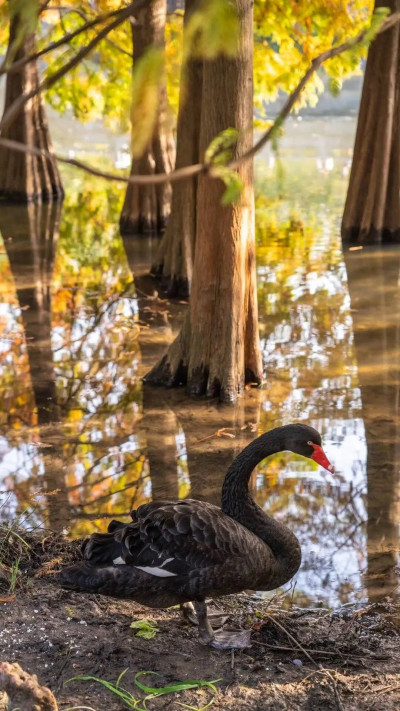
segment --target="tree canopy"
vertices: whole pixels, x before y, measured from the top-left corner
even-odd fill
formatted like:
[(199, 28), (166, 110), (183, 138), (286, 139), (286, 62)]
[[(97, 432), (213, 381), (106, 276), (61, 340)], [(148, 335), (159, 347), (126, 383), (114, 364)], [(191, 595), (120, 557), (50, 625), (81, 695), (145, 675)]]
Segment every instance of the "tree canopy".
[[(268, 117), (267, 104), (281, 90), (291, 93), (313, 59), (321, 53), (356, 35), (368, 25), (373, 5), (372, 0), (354, 0), (349, 3), (339, 0), (300, 0), (296, 2), (256, 0), (254, 7), (254, 66), (256, 118), (258, 125), (264, 124)], [(61, 113), (70, 110), (81, 122), (103, 118), (115, 131), (127, 131), (131, 117), (132, 77), (132, 46), (129, 22), (123, 22), (98, 43), (92, 53), (58, 80), (46, 93), (46, 100)], [(39, 52), (69, 36), (69, 40), (42, 56), (44, 78), (51, 76), (99, 33), (110, 21), (111, 15), (122, 7), (118, 0), (72, 0), (63, 6), (54, 0), (42, 5), (38, 21), (39, 2), (31, 0), (21, 3), (14, 0), (0, 3), (1, 18), (0, 45), (5, 46), (7, 41), (7, 11), (22, 7), (28, 26), (36, 27)], [(191, 47), (182, 48), (183, 11), (177, 10), (167, 16), (165, 64), (168, 78), (168, 96), (171, 110), (176, 117), (179, 92), (179, 67), (196, 45), (196, 51), (210, 57), (221, 50), (233, 52), (235, 20), (226, 0), (202, 3), (192, 20)], [(366, 46), (360, 45), (355, 49), (328, 61), (325, 66), (329, 89), (336, 94), (340, 90), (343, 79), (360, 71), (361, 60), (366, 56)], [(322, 76), (316, 73), (302, 94), (301, 104), (314, 105), (324, 88)], [(147, 57), (147, 68), (157, 65), (157, 57)], [(204, 39), (199, 42), (199, 28)], [(143, 72), (138, 65), (137, 73)]]

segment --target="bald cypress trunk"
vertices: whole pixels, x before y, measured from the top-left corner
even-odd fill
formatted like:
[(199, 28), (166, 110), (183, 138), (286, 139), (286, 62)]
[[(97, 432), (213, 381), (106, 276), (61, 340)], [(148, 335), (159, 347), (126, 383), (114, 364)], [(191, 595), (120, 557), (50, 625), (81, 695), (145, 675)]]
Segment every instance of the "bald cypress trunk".
[[(196, 225), (196, 213), (197, 177), (186, 180), (175, 182), (172, 187), (172, 200), (171, 213), (165, 234), (160, 244), (152, 270), (153, 274), (162, 278), (169, 296), (189, 296), (192, 278)], [(181, 80), (177, 132), (176, 169), (200, 162), (199, 148), (202, 82), (202, 61), (192, 59), (188, 61), (181, 74)], [(186, 24), (198, 0), (186, 0), (185, 9), (185, 24)]]
[[(171, 187), (168, 182), (157, 186), (151, 185), (128, 185), (120, 220), (120, 229), (123, 234), (133, 234), (155, 232), (161, 231), (165, 228), (171, 207)], [(168, 107), (166, 80), (165, 75), (160, 88), (158, 114), (152, 139), (140, 158), (133, 159), (131, 167), (131, 174), (148, 175), (159, 173), (168, 173), (173, 169), (175, 160), (175, 147)], [(133, 50), (133, 59), (134, 65), (145, 53), (152, 46), (164, 47), (164, 35), (166, 16), (166, 0), (155, 0), (139, 12), (132, 26)]]
[[(399, 94), (400, 58), (399, 50), (400, 40), (400, 28), (398, 24), (376, 38), (369, 49), (361, 101), (349, 186), (342, 224), (342, 234), (344, 241), (364, 244), (400, 241), (400, 128), (399, 122), (400, 112)], [(375, 7), (388, 6), (392, 12), (398, 12), (400, 8), (400, 0), (376, 0)]]
[[(63, 190), (60, 176), (55, 159), (49, 159), (0, 147), (0, 198), (7, 201), (25, 202), (36, 201), (48, 201), (63, 197)], [(52, 153), (52, 146), (42, 96), (38, 94), (25, 104), (12, 124), (2, 132), (2, 137), (20, 142), (30, 147), (43, 149)], [(39, 74), (37, 62), (33, 60), (15, 72), (7, 74), (4, 113), (8, 110), (12, 103), (23, 94), (39, 86)], [(9, 50), (15, 61), (35, 53), (36, 46), (35, 35), (31, 33), (25, 37), (15, 53), (11, 51), (18, 35), (21, 19), (16, 13), (10, 23)]]
[[(194, 396), (205, 395), (233, 402), (248, 380), (259, 384), (262, 376), (261, 359), (259, 346), (256, 291), (253, 172), (251, 161), (240, 165), (238, 171), (245, 187), (237, 205), (222, 206), (221, 201), (224, 191), (223, 183), (204, 175), (199, 176), (197, 199), (197, 225), (192, 290), (188, 315), (180, 333), (166, 354), (147, 376), (148, 382), (169, 386), (186, 384), (189, 393)], [(238, 53), (235, 59), (219, 58), (211, 62), (204, 62), (201, 121), (200, 150), (201, 156), (215, 136), (228, 127), (236, 127), (241, 134), (236, 149), (239, 155), (252, 145), (253, 97), (252, 35), (252, 0), (236, 0), (240, 21), (241, 35)]]

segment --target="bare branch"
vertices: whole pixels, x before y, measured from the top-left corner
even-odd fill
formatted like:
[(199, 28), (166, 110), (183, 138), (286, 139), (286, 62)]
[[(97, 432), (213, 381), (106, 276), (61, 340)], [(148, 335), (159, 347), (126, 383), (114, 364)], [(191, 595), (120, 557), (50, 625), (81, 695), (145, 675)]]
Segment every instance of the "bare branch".
[(81, 161), (64, 157), (46, 150), (28, 146), (27, 145), (13, 140), (0, 137), (0, 146), (8, 149), (39, 156), (50, 160), (55, 158), (59, 162), (76, 167), (92, 175), (116, 182), (147, 185), (162, 184), (166, 182), (172, 182), (188, 178), (199, 174), (202, 172), (207, 172), (211, 167), (207, 164), (196, 164), (178, 169), (169, 173), (163, 173), (152, 175), (131, 175), (127, 177), (99, 170)]
[(101, 40), (138, 10), (153, 0), (135, 0), (119, 11), (117, 17), (99, 32), (96, 36), (62, 67), (42, 81), (39, 87), (25, 94), (23, 94), (14, 101), (5, 113), (0, 124), (0, 131), (4, 131), (12, 123), (23, 107), (30, 99), (54, 85), (57, 81), (69, 71), (80, 63), (81, 60), (88, 55)]

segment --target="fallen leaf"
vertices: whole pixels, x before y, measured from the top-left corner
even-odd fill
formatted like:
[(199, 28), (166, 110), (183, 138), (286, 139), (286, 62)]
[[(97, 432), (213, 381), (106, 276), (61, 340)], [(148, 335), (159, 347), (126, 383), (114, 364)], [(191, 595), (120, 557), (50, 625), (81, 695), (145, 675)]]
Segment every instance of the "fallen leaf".
[(155, 636), (158, 631), (157, 622), (147, 619), (144, 619), (135, 621), (130, 624), (130, 628), (139, 630), (134, 635), (146, 639), (151, 639)]
[(7, 597), (0, 597), (0, 603), (6, 603), (11, 602), (15, 599), (16, 595), (14, 594), (11, 595)]

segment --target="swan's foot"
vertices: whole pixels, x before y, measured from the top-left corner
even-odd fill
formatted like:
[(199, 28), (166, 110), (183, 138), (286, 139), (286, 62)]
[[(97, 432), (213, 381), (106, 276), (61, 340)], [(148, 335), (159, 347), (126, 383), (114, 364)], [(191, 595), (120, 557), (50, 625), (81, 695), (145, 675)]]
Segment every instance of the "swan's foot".
[(199, 635), (202, 641), (215, 649), (223, 650), (224, 649), (242, 649), (250, 646), (250, 630), (233, 631), (213, 630), (209, 621), (207, 613), (207, 607), (206, 603), (195, 602), (195, 607), (199, 628)]
[(210, 642), (210, 646), (217, 650), (236, 649), (243, 649), (251, 646), (251, 630), (227, 631), (219, 630), (214, 632), (214, 639)]
[(199, 623), (193, 603), (190, 602), (180, 603), (180, 609), (183, 617), (186, 622), (195, 626), (199, 626)]

